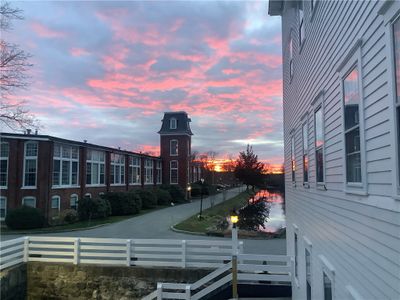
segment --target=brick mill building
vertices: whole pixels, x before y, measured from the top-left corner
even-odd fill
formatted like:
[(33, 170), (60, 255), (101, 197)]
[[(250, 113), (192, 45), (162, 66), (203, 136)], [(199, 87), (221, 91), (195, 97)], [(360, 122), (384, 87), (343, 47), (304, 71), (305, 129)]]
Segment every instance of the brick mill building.
[(190, 162), (191, 148), (191, 137), (190, 120), (186, 112), (166, 112), (162, 121), (162, 126), (160, 132), (160, 156), (154, 156), (84, 142), (74, 141), (46, 135), (33, 134), (29, 132), (25, 134), (1, 133), (0, 172), (0, 216), (3, 221), (8, 210), (24, 205), (32, 206), (41, 209), (47, 217), (53, 216), (63, 210), (72, 208), (76, 210), (79, 199), (86, 196), (96, 197), (106, 192), (118, 192), (141, 188), (154, 188), (162, 184), (179, 185), (184, 191), (191, 182), (199, 181), (201, 174), (200, 164)]

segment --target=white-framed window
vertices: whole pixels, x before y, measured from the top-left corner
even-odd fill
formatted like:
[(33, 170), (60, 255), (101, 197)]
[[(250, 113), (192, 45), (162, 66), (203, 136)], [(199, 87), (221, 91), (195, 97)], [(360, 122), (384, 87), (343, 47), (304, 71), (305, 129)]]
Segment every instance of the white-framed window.
[(30, 196), (25, 196), (27, 197), (23, 197), (22, 201), (22, 205), (28, 206), (36, 208), (36, 197)]
[(300, 49), (304, 42), (305, 38), (305, 32), (304, 15), (304, 5), (303, 1), (300, 1), (299, 4), (299, 39)]
[(324, 255), (319, 255), (322, 267), (322, 276), (323, 276), (322, 280), (323, 288), (323, 299), (326, 300), (330, 300), (334, 299), (335, 294), (334, 296), (335, 290), (334, 291), (335, 277), (335, 269), (327, 259)]
[(178, 140), (170, 140), (170, 156), (177, 156), (178, 154)]
[(133, 185), (140, 185), (141, 183), (141, 161), (140, 157), (134, 156), (129, 156), (129, 183)]
[(324, 184), (324, 124), (323, 109), (321, 104), (314, 112), (314, 117), (315, 147), (315, 160), (316, 180), (317, 184)]
[(144, 167), (145, 169), (145, 184), (152, 184), (153, 182), (153, 168), (154, 168), (153, 164), (153, 160), (149, 159), (147, 159), (146, 158)]
[(365, 150), (363, 97), (362, 92), (361, 80), (362, 76), (361, 57), (361, 41), (357, 41), (350, 52), (344, 59), (341, 65), (339, 72), (341, 80), (342, 100), (342, 125), (343, 137), (344, 145), (343, 150), (344, 172), (344, 188), (345, 192), (360, 194), (364, 194), (367, 192), (366, 185), (366, 173)]
[(0, 196), (0, 220), (4, 220), (6, 216), (7, 210), (7, 198), (3, 196)]
[(70, 197), (70, 208), (76, 210), (78, 209), (78, 202), (79, 198), (77, 194), (72, 194)]
[(296, 173), (295, 175), (296, 168), (295, 151), (295, 141), (294, 132), (291, 137), (291, 178), (293, 183), (297, 182), (296, 181)]
[(157, 160), (156, 167), (156, 182), (157, 184), (161, 184), (162, 182), (162, 162), (159, 160)]
[(111, 184), (114, 185), (123, 185), (125, 182), (125, 156), (122, 154), (111, 153), (111, 163), (110, 167), (111, 175)]
[(91, 199), (92, 197), (91, 193), (87, 193), (83, 196)]
[(178, 184), (178, 161), (176, 160), (172, 160), (174, 161), (170, 161), (170, 184)]
[(59, 144), (54, 144), (53, 155), (53, 173), (52, 180), (53, 186), (57, 187), (60, 186), (64, 187), (73, 186), (78, 186), (78, 182), (79, 162), (79, 146), (74, 146)]
[(171, 118), (170, 121), (170, 129), (176, 129), (177, 127), (177, 119), (175, 118)]
[(289, 76), (290, 82), (293, 77), (294, 72), (293, 67), (293, 43), (292, 32), (290, 32), (289, 42), (288, 44), (289, 50), (288, 48), (289, 54)]
[(0, 145), (0, 187), (3, 188), (7, 188), (8, 182), (8, 170), (9, 150), (9, 143), (5, 142), (1, 142)]
[(313, 14), (315, 7), (316, 2), (315, 4), (316, 0), (310, 0), (310, 9)]
[(51, 202), (51, 208), (54, 209), (60, 210), (61, 199), (60, 196), (56, 195), (54, 195), (53, 197), (52, 195)]
[(304, 186), (307, 186), (308, 184), (309, 178), (309, 174), (308, 170), (309, 166), (308, 151), (308, 117), (306, 117), (306, 119), (305, 124), (304, 122), (302, 126), (302, 130), (303, 154), (302, 156), (303, 160), (303, 182)]
[(106, 152), (89, 149), (87, 150), (86, 171), (86, 185), (104, 185), (105, 183), (105, 153)]
[(36, 187), (37, 175), (37, 165), (38, 147), (38, 143), (33, 141), (29, 141), (25, 143), (24, 148), (24, 163), (23, 182), (23, 186), (26, 187)]

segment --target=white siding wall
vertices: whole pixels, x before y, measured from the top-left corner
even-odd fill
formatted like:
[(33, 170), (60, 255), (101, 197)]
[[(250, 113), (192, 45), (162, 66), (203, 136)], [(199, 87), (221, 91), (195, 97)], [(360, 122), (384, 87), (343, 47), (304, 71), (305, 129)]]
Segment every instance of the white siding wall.
[[(282, 17), (283, 45), (284, 62), (283, 66), (284, 126), (286, 182), (287, 245), (289, 255), (294, 255), (293, 242), (294, 224), (298, 227), (299, 255), (299, 286), (293, 287), (293, 299), (302, 299), (306, 298), (305, 281), (305, 237), (311, 242), (313, 299), (321, 299), (323, 294), (322, 285), (323, 262), (319, 256), (323, 255), (334, 269), (334, 299), (383, 299), (400, 299), (400, 199), (394, 195), (396, 190), (394, 186), (395, 167), (393, 129), (393, 94), (389, 89), (393, 77), (389, 71), (393, 62), (388, 57), (388, 40), (384, 17), (378, 13), (383, 2), (371, 1), (318, 1), (311, 19), (310, 2), (304, 4), (306, 40), (300, 52), (298, 34), (298, 12), (295, 1), (286, 1)], [(338, 68), (360, 38), (361, 63), (362, 103), (364, 118), (366, 195), (358, 195), (345, 192), (345, 175), (341, 79)], [(316, 187), (314, 132), (313, 102), (321, 91), (324, 111), (325, 151), (325, 190)], [(309, 136), (309, 188), (303, 187), (302, 144), (302, 118), (308, 112)], [(295, 137), (296, 169), (296, 185), (292, 184), (290, 158), (290, 139), (294, 129)], [(288, 44), (290, 32), (293, 38), (294, 76), (290, 82), (288, 60)], [(398, 4), (394, 4), (389, 10), (397, 9)]]

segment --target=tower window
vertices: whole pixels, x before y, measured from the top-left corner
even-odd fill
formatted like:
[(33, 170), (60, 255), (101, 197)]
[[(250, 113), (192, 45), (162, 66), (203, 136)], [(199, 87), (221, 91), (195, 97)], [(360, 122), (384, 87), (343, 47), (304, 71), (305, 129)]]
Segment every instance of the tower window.
[(177, 119), (175, 118), (171, 118), (170, 121), (170, 129), (176, 129), (177, 127)]
[(178, 154), (178, 140), (171, 140), (170, 143), (170, 155), (173, 156), (177, 156)]
[(178, 182), (178, 161), (175, 160), (170, 162), (170, 184), (177, 184)]

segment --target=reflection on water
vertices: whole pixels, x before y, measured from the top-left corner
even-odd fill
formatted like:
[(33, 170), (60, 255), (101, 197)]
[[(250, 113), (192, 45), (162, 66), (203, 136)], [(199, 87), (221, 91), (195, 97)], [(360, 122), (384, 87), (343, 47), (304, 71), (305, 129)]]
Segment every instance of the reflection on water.
[(269, 216), (264, 222), (264, 227), (259, 225), (259, 231), (271, 233), (274, 233), (281, 229), (286, 227), (285, 215), (284, 206), (285, 205), (284, 200), (284, 194), (277, 192), (270, 192), (266, 190), (260, 190), (251, 201), (255, 203), (263, 201), (269, 209)]

